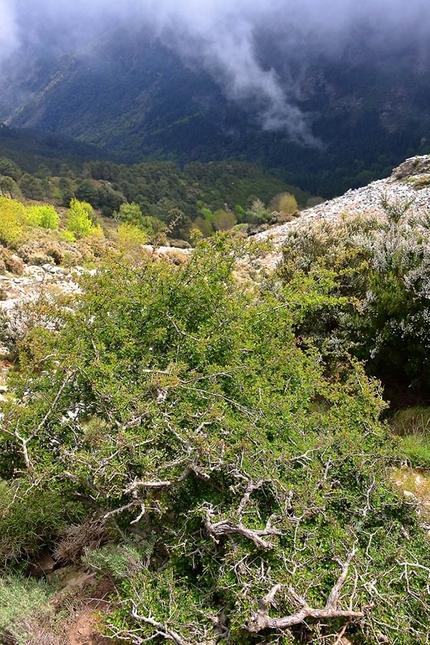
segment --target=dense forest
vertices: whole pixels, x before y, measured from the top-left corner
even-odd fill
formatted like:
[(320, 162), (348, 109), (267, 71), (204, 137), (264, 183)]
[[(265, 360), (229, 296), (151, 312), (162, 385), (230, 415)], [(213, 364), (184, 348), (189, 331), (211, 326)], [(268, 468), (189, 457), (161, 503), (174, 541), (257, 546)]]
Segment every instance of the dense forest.
[[(204, 236), (218, 230), (225, 230), (237, 225), (262, 225), (273, 219), (273, 214), (289, 216), (308, 203), (312, 196), (296, 187), (290, 185), (259, 167), (245, 162), (191, 163), (181, 168), (173, 162), (150, 162), (129, 166), (108, 161), (85, 161), (85, 157), (73, 156), (73, 152), (90, 152), (86, 148), (72, 147), (67, 141), (67, 157), (35, 156), (30, 148), (25, 149), (17, 157), (9, 147), (2, 150), (10, 156), (0, 157), (0, 192), (6, 196), (53, 202), (58, 206), (68, 207), (74, 198), (87, 203), (103, 217), (120, 219), (141, 228), (151, 238), (170, 226), (169, 237), (189, 240), (192, 228), (198, 228)], [(49, 149), (50, 154), (55, 155), (55, 150)]]

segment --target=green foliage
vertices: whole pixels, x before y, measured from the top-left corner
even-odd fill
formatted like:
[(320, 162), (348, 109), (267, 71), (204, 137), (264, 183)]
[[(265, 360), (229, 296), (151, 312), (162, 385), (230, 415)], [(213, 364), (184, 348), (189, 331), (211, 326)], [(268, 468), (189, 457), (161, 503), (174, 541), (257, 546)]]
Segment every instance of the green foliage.
[(138, 204), (134, 203), (129, 204), (125, 203), (120, 205), (119, 213), (114, 214), (123, 222), (133, 224), (138, 226), (140, 224), (142, 217), (142, 212)]
[(430, 407), (415, 406), (396, 411), (396, 412), (390, 420), (390, 424), (394, 433), (401, 436), (410, 435), (426, 435), (430, 436)]
[(72, 243), (73, 243), (76, 241), (76, 237), (75, 236), (71, 231), (67, 230), (63, 230), (61, 233), (61, 239), (62, 239), (67, 242)]
[(280, 198), (278, 205), (279, 212), (284, 215), (292, 214), (297, 210), (298, 206), (296, 198), (292, 195), (288, 193), (283, 193)]
[[(308, 316), (345, 304), (346, 298), (335, 293), (337, 275), (332, 271), (299, 272), (283, 287), (276, 281), (234, 286), (235, 260), (254, 251), (223, 234), (200, 243), (187, 262), (179, 265), (146, 257), (135, 269), (113, 260), (95, 275), (82, 277), (80, 296), (34, 311), (33, 326), (20, 347), (20, 372), (11, 384), (14, 399), (4, 404), (1, 442), (15, 459), (5, 474), (20, 491), (19, 499), (0, 520), (0, 536), (19, 510), (21, 500), (49, 492), (65, 502), (77, 499), (89, 502), (88, 515), (96, 512), (101, 521), (117, 525), (132, 547), (114, 546), (88, 557), (94, 567), (113, 571), (123, 603), (110, 621), (110, 634), (124, 640), (179, 636), (181, 641), (194, 644), (226, 638), (233, 645), (263, 642), (326, 643), (340, 633), (353, 642), (377, 645), (381, 634), (401, 645), (419, 645), (425, 637), (430, 616), (427, 589), (429, 569), (428, 547), (413, 508), (392, 487), (386, 476), (397, 445), (378, 418), (384, 405), (378, 394), (378, 384), (366, 378), (360, 366), (354, 362), (334, 377), (326, 377), (320, 352), (296, 337), (296, 329)], [(295, 615), (296, 624), (289, 629), (274, 620)], [(306, 603), (316, 611), (308, 620), (298, 610)]]
[(6, 197), (0, 197), (0, 242), (8, 246), (13, 246), (24, 239), (24, 225), (26, 217), (26, 208), (19, 202)]
[(162, 214), (162, 219), (166, 222), (167, 226), (165, 230), (169, 237), (174, 238), (189, 240), (190, 238), (191, 220), (179, 209), (175, 207), (169, 210), (166, 215)]
[(252, 204), (249, 210), (245, 212), (241, 213), (240, 221), (258, 225), (267, 222), (270, 218), (271, 214), (269, 210), (265, 208), (264, 204), (259, 198), (253, 200)]
[(213, 228), (218, 231), (225, 231), (229, 230), (234, 227), (237, 221), (235, 215), (232, 211), (227, 212), (223, 210), (218, 210), (214, 213), (213, 220)]
[(0, 157), (0, 175), (7, 176), (11, 178), (16, 182), (18, 181), (21, 176), (22, 172), (16, 163), (15, 164), (12, 160), (5, 157)]
[[(269, 220), (270, 214), (261, 201), (268, 202), (273, 195), (288, 187), (284, 182), (258, 167), (242, 162), (207, 164), (198, 163), (190, 164), (182, 172), (179, 166), (171, 162), (143, 163), (129, 167), (101, 161), (86, 163), (80, 169), (63, 163), (48, 167), (40, 158), (35, 162), (33, 172), (22, 173), (18, 166), (6, 159), (4, 163), (5, 173), (2, 178), (0, 172), (0, 191), (10, 197), (18, 197), (21, 191), (8, 172), (21, 181), (23, 194), (27, 197), (41, 201), (54, 197), (64, 206), (69, 207), (72, 199), (91, 204), (93, 208), (100, 209), (104, 217), (116, 216), (123, 220), (139, 225), (151, 238), (163, 229), (159, 222), (170, 225), (174, 218), (170, 215), (171, 211), (181, 211), (181, 224), (172, 230), (171, 237), (189, 240), (191, 228), (203, 229), (204, 236), (213, 233), (214, 211), (230, 212), (234, 205), (239, 222), (260, 223)], [(261, 206), (252, 212), (245, 211), (251, 190), (254, 196), (254, 201)], [(234, 226), (232, 214), (227, 214), (220, 223), (220, 230)], [(296, 189), (293, 189), (304, 204), (309, 196)], [(51, 167), (64, 176), (51, 177)], [(196, 225), (192, 223), (199, 217), (204, 217), (205, 224), (199, 219)]]
[(0, 175), (0, 191), (3, 196), (7, 196), (12, 199), (20, 196), (21, 192), (18, 186), (14, 180), (10, 177), (6, 175)]
[(387, 196), (383, 195), (381, 199), (381, 205), (390, 223), (394, 225), (400, 224), (400, 223), (406, 216), (413, 202), (413, 200), (406, 202), (400, 199), (393, 201), (388, 200)]
[(77, 199), (73, 198), (70, 203), (70, 207), (68, 212), (67, 225), (68, 230), (78, 238), (95, 236), (93, 237), (101, 237), (103, 234), (100, 225), (94, 224), (93, 220), (94, 214), (93, 208), (89, 203), (83, 202), (79, 202)]
[(148, 243), (147, 242), (148, 240), (146, 233), (139, 227), (131, 223), (124, 223), (119, 226), (118, 231), (118, 242), (120, 247), (125, 248), (132, 246), (133, 247)]
[(397, 411), (390, 420), (390, 425), (394, 433), (402, 437), (401, 444), (402, 449), (409, 463), (414, 467), (418, 467), (430, 468), (430, 408), (417, 406)]
[(22, 175), (19, 181), (19, 185), (20, 189), (25, 197), (36, 200), (42, 200), (45, 196), (45, 192), (44, 185), (43, 181), (32, 175), (26, 173)]
[(401, 448), (409, 464), (413, 467), (421, 467), (426, 469), (430, 469), (430, 439), (429, 434), (415, 434), (402, 437), (401, 444)]
[(97, 194), (97, 190), (96, 186), (88, 180), (83, 180), (78, 186), (75, 192), (76, 199), (80, 201), (90, 203), (93, 207), (97, 207), (98, 203)]
[(193, 227), (198, 229), (202, 234), (204, 237), (208, 237), (213, 234), (214, 230), (212, 225), (211, 222), (206, 219), (202, 217), (198, 216), (194, 221), (193, 223)]
[[(52, 544), (59, 534), (70, 522), (79, 520), (82, 515), (82, 510), (80, 505), (69, 499), (65, 499), (61, 491), (56, 487), (51, 489), (43, 484), (36, 489), (29, 490), (23, 495), (18, 481), (13, 481), (12, 473), (19, 463), (19, 454), (6, 442), (2, 442), (0, 458), (0, 471), (3, 479), (0, 483), (0, 511), (1, 515), (0, 558), (2, 562), (8, 562), (25, 557), (31, 558), (45, 545), (50, 542)], [(10, 482), (3, 481), (4, 478), (10, 479)]]
[(285, 242), (284, 261), (281, 272), (284, 279), (289, 280), (297, 270), (311, 271), (318, 265), (337, 271), (335, 293), (349, 296), (355, 300), (355, 307), (326, 313), (318, 320), (308, 320), (301, 332), (319, 338), (320, 347), (325, 346), (325, 350), (343, 352), (348, 351), (365, 360), (368, 372), (380, 378), (389, 390), (388, 396), (401, 398), (397, 389), (409, 392), (416, 391), (427, 398), (430, 391), (430, 372), (428, 360), (430, 342), (428, 322), (430, 315), (429, 284), (430, 244), (423, 222), (412, 222), (403, 218), (408, 205), (395, 204), (390, 206), (392, 212), (388, 224), (371, 217), (345, 218), (339, 223), (326, 222), (305, 224), (290, 232)]
[(43, 581), (26, 580), (18, 577), (9, 576), (0, 578), (0, 637), (5, 644), (11, 642), (11, 637), (16, 645), (37, 645), (41, 642), (33, 631), (34, 623), (42, 620), (43, 616), (50, 612), (49, 601), (52, 595), (52, 589)]
[(29, 224), (33, 226), (38, 226), (53, 230), (57, 230), (59, 225), (60, 219), (53, 206), (48, 204), (44, 205), (36, 206), (31, 206), (27, 208), (26, 216)]
[(283, 215), (288, 215), (292, 214), (297, 211), (298, 207), (297, 201), (294, 195), (287, 192), (285, 192), (275, 196), (270, 205), (272, 209), (277, 211)]

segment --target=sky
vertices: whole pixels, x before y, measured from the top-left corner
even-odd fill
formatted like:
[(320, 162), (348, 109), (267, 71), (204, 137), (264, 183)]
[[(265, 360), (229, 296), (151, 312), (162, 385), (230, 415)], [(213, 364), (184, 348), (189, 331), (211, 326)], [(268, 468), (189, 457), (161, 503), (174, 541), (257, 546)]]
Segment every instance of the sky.
[(261, 39), (273, 44), (279, 56), (284, 57), (284, 69), (289, 60), (300, 55), (303, 66), (308, 53), (341, 56), (342, 49), (354, 31), (361, 28), (362, 37), (375, 48), (387, 55), (412, 38), (417, 42), (425, 42), (430, 34), (430, 0), (47, 0), (0, 0), (0, 61), (19, 59), (30, 43), (68, 53), (79, 47), (111, 24), (150, 25), (156, 35), (185, 59), (196, 61), (216, 78), (229, 98), (242, 100), (258, 98), (260, 106), (260, 124), (265, 129), (285, 129), (293, 138), (313, 144), (306, 118), (295, 105), (294, 96), (298, 87), (281, 81), (274, 67), (263, 64), (258, 52)]

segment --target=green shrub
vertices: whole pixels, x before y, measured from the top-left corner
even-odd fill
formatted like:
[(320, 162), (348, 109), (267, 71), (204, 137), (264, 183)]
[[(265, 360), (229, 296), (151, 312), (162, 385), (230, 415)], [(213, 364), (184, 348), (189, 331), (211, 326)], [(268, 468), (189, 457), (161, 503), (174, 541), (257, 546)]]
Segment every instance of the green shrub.
[(23, 204), (15, 200), (2, 196), (4, 197), (0, 197), (0, 242), (8, 246), (13, 246), (22, 241), (25, 237), (24, 226), (26, 214), (26, 210)]
[(416, 434), (403, 436), (401, 442), (401, 449), (407, 459), (409, 464), (413, 467), (420, 467), (430, 469), (430, 436), (425, 434)]
[(75, 236), (71, 231), (67, 230), (63, 230), (61, 233), (61, 237), (64, 241), (69, 243), (73, 243), (76, 241), (76, 237)]
[(297, 199), (291, 194), (287, 192), (278, 195), (271, 205), (273, 209), (279, 211), (283, 215), (288, 215), (292, 214), (296, 212), (298, 208)]
[(430, 437), (430, 407), (415, 406), (403, 409), (396, 412), (390, 420), (390, 425), (394, 433), (401, 436), (409, 435), (426, 436)]
[(280, 276), (288, 282), (297, 271), (316, 272), (321, 267), (337, 272), (332, 293), (346, 295), (350, 300), (350, 307), (323, 312), (321, 317), (306, 320), (298, 332), (317, 340), (324, 351), (349, 352), (365, 362), (368, 373), (379, 378), (389, 390), (388, 397), (408, 398), (412, 391), (428, 398), (430, 391), (430, 372), (428, 358), (430, 350), (430, 338), (428, 321), (430, 317), (430, 242), (426, 231), (424, 217), (415, 223), (404, 217), (409, 204), (396, 203), (385, 205), (389, 219), (388, 223), (364, 216), (344, 219), (337, 223), (329, 222), (305, 223), (289, 232), (286, 240)]
[(53, 206), (48, 204), (44, 205), (38, 206), (31, 206), (27, 208), (27, 220), (30, 225), (54, 230), (58, 229), (60, 219)]
[(128, 223), (124, 223), (119, 226), (118, 231), (118, 242), (120, 246), (124, 248), (133, 247), (139, 246), (147, 243), (148, 239), (146, 234), (139, 226)]
[[(382, 639), (402, 645), (422, 645), (430, 618), (428, 599), (429, 549), (413, 506), (394, 489), (386, 474), (397, 453), (396, 443), (378, 417), (384, 406), (376, 383), (366, 378), (360, 365), (352, 362), (334, 377), (326, 377), (320, 351), (296, 336), (296, 327), (308, 316), (339, 305), (343, 297), (334, 295), (336, 273), (299, 273), (283, 287), (276, 281), (243, 284), (235, 290), (234, 273), (237, 258), (249, 257), (252, 249), (229, 237), (217, 235), (200, 243), (185, 263), (177, 265), (148, 256), (135, 268), (112, 261), (94, 275), (81, 278), (81, 295), (35, 314), (33, 327), (20, 347), (20, 372), (11, 386), (14, 399), (5, 405), (1, 436), (4, 453), (14, 457), (2, 466), (21, 496), (0, 519), (0, 536), (9, 525), (20, 531), (20, 542), (32, 528), (31, 543), (49, 537), (65, 516), (47, 508), (45, 525), (27, 524), (20, 499), (46, 489), (61, 497), (64, 505), (78, 498), (88, 502), (88, 515), (96, 511), (105, 524), (115, 523), (129, 545), (135, 535), (133, 552), (118, 545), (89, 556), (94, 565), (117, 575), (121, 606), (110, 622), (110, 634), (123, 641), (161, 638), (190, 643), (214, 642), (224, 634), (232, 645), (266, 642), (326, 644), (341, 634), (351, 642), (377, 645)], [(33, 517), (41, 516), (40, 506), (34, 504)]]
[[(82, 510), (79, 505), (69, 500), (65, 500), (61, 492), (40, 486), (21, 495), (19, 488), (13, 481), (9, 484), (5, 481), (0, 481), (0, 505), (1, 523), (0, 546), (0, 559), (5, 562), (25, 557), (31, 558), (48, 542), (53, 542), (61, 531), (71, 522), (82, 516)], [(14, 450), (8, 450), (8, 444), (3, 442), (1, 446), (0, 463), (0, 472), (2, 477), (10, 479), (19, 460), (19, 454)]]
[(77, 199), (73, 198), (70, 203), (70, 207), (68, 212), (67, 225), (68, 231), (72, 233), (76, 238), (89, 237), (102, 237), (103, 235), (101, 227), (93, 222), (94, 212), (92, 206), (86, 202), (79, 202)]
[(390, 425), (394, 433), (402, 437), (401, 444), (401, 448), (411, 466), (430, 468), (430, 408), (416, 406), (397, 411), (390, 420)]
[(113, 215), (120, 219), (121, 222), (132, 224), (138, 226), (141, 220), (142, 216), (142, 212), (138, 204), (134, 203), (129, 204), (125, 203), (120, 206), (119, 212), (115, 212)]
[(43, 618), (48, 616), (51, 611), (49, 604), (53, 590), (46, 582), (23, 579), (16, 576), (0, 577), (0, 636), (1, 642), (8, 643), (12, 642), (17, 645), (39, 645), (40, 632), (36, 635), (35, 630), (36, 624), (44, 622)]

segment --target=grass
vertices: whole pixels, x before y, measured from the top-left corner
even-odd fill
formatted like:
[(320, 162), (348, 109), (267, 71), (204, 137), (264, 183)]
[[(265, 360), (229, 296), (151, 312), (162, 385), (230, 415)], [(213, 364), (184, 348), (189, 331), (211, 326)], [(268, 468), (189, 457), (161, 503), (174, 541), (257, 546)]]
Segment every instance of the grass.
[(421, 407), (417, 406), (398, 411), (391, 420), (390, 424), (393, 432), (397, 435), (401, 437), (401, 442), (400, 447), (406, 459), (411, 466), (424, 468), (430, 470), (430, 407)]
[(45, 581), (38, 581), (12, 576), (0, 578), (0, 641), (2, 634), (11, 634), (18, 645), (27, 645), (39, 643), (39, 639), (35, 634), (35, 624), (44, 622), (43, 617), (48, 615), (50, 611), (49, 601), (52, 596), (53, 590)]
[(403, 437), (400, 446), (402, 451), (410, 464), (415, 467), (419, 467), (430, 470), (430, 442), (428, 437), (424, 435), (411, 435)]

